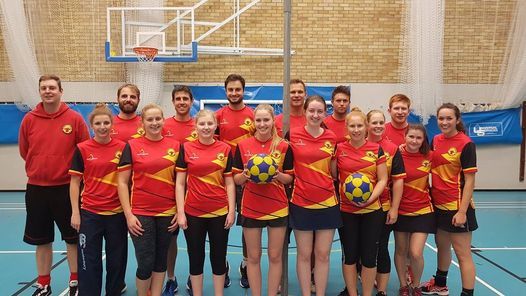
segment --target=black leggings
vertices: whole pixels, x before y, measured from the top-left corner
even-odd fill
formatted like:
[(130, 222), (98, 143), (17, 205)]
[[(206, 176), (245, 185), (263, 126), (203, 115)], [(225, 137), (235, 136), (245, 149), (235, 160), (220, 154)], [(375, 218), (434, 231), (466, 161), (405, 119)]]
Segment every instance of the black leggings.
[(141, 224), (144, 231), (142, 235), (140, 236), (131, 235), (132, 241), (134, 245), (137, 264), (136, 277), (141, 280), (148, 280), (151, 276), (152, 272), (165, 272), (167, 268), (167, 252), (172, 236), (168, 229), (174, 216), (163, 217), (143, 216), (136, 215)]
[(208, 218), (204, 218), (186, 215), (188, 227), (184, 232), (187, 244), (191, 275), (199, 275), (203, 273), (203, 269), (205, 257), (205, 240), (208, 233), (210, 248), (210, 259), (213, 275), (221, 275), (226, 273), (226, 254), (229, 230), (223, 228), (226, 220), (226, 215), (218, 217)]
[[(389, 238), (391, 233), (393, 229), (393, 224), (384, 224), (382, 230), (379, 242), (377, 261), (377, 272), (380, 273), (387, 274), (391, 272), (391, 260), (388, 248)], [(386, 215), (384, 211), (384, 218)]]
[(380, 236), (385, 219), (382, 209), (380, 209), (373, 212), (364, 214), (354, 214), (343, 212), (341, 214), (344, 226), (338, 229), (343, 248), (344, 260), (343, 259), (345, 265), (352, 265), (360, 262), (364, 267), (371, 268), (376, 267), (376, 261)]

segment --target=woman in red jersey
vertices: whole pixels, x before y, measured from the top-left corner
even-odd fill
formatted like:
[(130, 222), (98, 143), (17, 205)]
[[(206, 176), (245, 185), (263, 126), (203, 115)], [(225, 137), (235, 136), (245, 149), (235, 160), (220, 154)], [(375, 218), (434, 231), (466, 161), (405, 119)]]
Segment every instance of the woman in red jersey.
[[(421, 295), (420, 282), (424, 265), (423, 251), (428, 234), (436, 232), (436, 221), (429, 193), (429, 176), (431, 168), (432, 153), (427, 138), (427, 134), (424, 126), (420, 124), (410, 124), (406, 131), (406, 140), (402, 154), (406, 173), (401, 201), (398, 210), (399, 214), (397, 222), (394, 226), (395, 236), (395, 265), (400, 283), (399, 295)], [(408, 257), (413, 275), (411, 286), (408, 286), (406, 277), (407, 263)]]
[(475, 268), (471, 252), (472, 232), (478, 228), (473, 201), (473, 194), (477, 169), (476, 160), (476, 146), (466, 134), (458, 107), (450, 103), (445, 103), (437, 109), (437, 122), (441, 133), (433, 138), (432, 146), (433, 151), (432, 166), (432, 185), (431, 194), (437, 219), (437, 232), (435, 238), (438, 250), (438, 264), (435, 277), (422, 286), (422, 294), (432, 294), (445, 295), (449, 293), (446, 283), (447, 275), (451, 260), (451, 245), (458, 259), (462, 278), (462, 296), (468, 296), (473, 295), (475, 280)]
[(367, 140), (373, 142), (380, 144), (385, 156), (388, 176), (388, 184), (380, 196), (380, 202), (386, 217), (379, 243), (377, 259), (377, 273), (376, 277), (378, 296), (386, 295), (386, 292), (391, 269), (391, 260), (388, 248), (389, 237), (398, 216), (398, 207), (402, 194), (405, 175), (404, 163), (397, 145), (385, 138), (385, 117), (382, 111), (378, 110), (372, 110), (367, 113), (368, 127), (368, 131)]
[[(260, 264), (262, 251), (261, 242), (262, 229), (267, 227), (268, 235), (268, 253), (269, 259), (268, 282), (268, 291), (266, 295), (277, 295), (282, 271), (282, 252), (287, 228), (288, 212), (288, 201), (283, 184), (289, 184), (292, 180), (292, 156), (288, 143), (278, 136), (274, 121), (274, 111), (271, 105), (263, 104), (257, 106), (254, 112), (255, 129), (255, 136), (239, 142), (234, 159), (234, 180), (237, 185), (244, 185), (241, 207), (241, 223), (247, 244), (248, 258), (248, 277), (252, 295), (262, 295), (261, 270)], [(251, 181), (246, 166), (249, 159), (255, 154), (263, 154), (270, 155), (278, 165), (278, 171), (272, 182), (264, 184), (257, 184)]]
[(203, 268), (205, 257), (205, 240), (208, 233), (210, 245), (210, 258), (213, 275), (214, 295), (222, 295), (225, 281), (226, 265), (226, 253), (229, 230), (235, 221), (235, 186), (232, 175), (232, 164), (231, 149), (229, 145), (214, 138), (215, 131), (217, 127), (217, 120), (213, 112), (209, 110), (200, 110), (195, 117), (198, 141), (183, 143), (177, 162), (177, 172), (176, 191), (178, 212), (177, 223), (184, 231), (188, 249), (191, 285), (192, 295), (199, 296), (203, 295)]
[[(103, 239), (105, 242), (106, 264), (107, 275), (106, 280), (105, 295), (120, 295), (123, 288), (127, 258), (127, 233), (126, 222), (118, 196), (117, 189), (117, 167), (125, 142), (109, 137), (112, 126), (112, 113), (106, 105), (98, 103), (89, 116), (89, 121), (94, 133), (94, 138), (78, 144), (72, 162), (69, 172), (71, 176), (70, 189), (70, 196), (72, 208), (71, 226), (79, 232), (78, 252), (79, 256), (79, 277), (78, 294), (83, 295), (100, 295), (102, 287), (102, 253)], [(80, 189), (81, 180), (85, 184), (81, 194)], [(82, 204), (79, 208), (81, 195), (82, 197)]]
[(296, 269), (302, 295), (310, 295), (311, 273), (311, 254), (313, 250), (315, 255), (314, 274), (316, 295), (325, 295), (329, 270), (329, 257), (335, 230), (342, 225), (338, 204), (338, 200), (335, 194), (333, 180), (331, 175), (330, 164), (333, 158), (336, 136), (333, 132), (322, 127), (323, 120), (326, 115), (327, 105), (322, 97), (315, 95), (307, 98), (304, 105), (307, 122), (305, 126), (297, 127), (290, 130), (288, 137), (293, 154), (294, 174), (294, 188), (289, 206), (290, 211), (289, 220), (290, 226), (294, 231), (298, 251)]
[(163, 112), (159, 106), (154, 104), (148, 104), (141, 110), (142, 122), (145, 132), (144, 137), (130, 140), (123, 151), (119, 165), (118, 190), (120, 201), (126, 217), (128, 229), (134, 245), (137, 262), (136, 279), (137, 292), (139, 296), (146, 296), (149, 289), (152, 295), (160, 295), (167, 266), (167, 251), (171, 238), (171, 234), (177, 227), (174, 216), (176, 212), (175, 187), (175, 163), (179, 153), (180, 146), (178, 141), (161, 136), (164, 122)]
[[(388, 177), (385, 156), (381, 146), (377, 143), (367, 140), (367, 119), (365, 114), (356, 107), (345, 118), (350, 140), (338, 144), (335, 155), (335, 159), (332, 163), (332, 175), (338, 177), (340, 184), (341, 205), (340, 206), (343, 225), (339, 230), (340, 238), (343, 246), (344, 258), (343, 273), (348, 295), (355, 296), (357, 289), (357, 272), (356, 265), (359, 261), (362, 266), (361, 274), (363, 295), (372, 295), (376, 271), (377, 247), (385, 220), (385, 215), (382, 210), (379, 198), (386, 186)], [(362, 203), (358, 203), (351, 201), (345, 197), (343, 184), (347, 177), (355, 173), (360, 173), (368, 177), (373, 186), (373, 190), (368, 200)]]

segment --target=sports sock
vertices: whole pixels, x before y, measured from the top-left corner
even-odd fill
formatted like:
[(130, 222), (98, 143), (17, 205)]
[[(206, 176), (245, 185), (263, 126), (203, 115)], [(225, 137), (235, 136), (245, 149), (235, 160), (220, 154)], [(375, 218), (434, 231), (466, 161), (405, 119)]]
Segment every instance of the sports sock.
[(37, 280), (37, 284), (38, 283), (43, 286), (48, 285), (50, 285), (51, 278), (49, 274), (47, 275), (39, 275)]
[(462, 291), (460, 295), (463, 296), (473, 296), (474, 294), (474, 289), (470, 289), (462, 288)]
[(438, 286), (442, 287), (446, 286), (447, 278), (448, 271), (442, 271), (438, 269), (437, 269), (435, 277), (435, 285)]

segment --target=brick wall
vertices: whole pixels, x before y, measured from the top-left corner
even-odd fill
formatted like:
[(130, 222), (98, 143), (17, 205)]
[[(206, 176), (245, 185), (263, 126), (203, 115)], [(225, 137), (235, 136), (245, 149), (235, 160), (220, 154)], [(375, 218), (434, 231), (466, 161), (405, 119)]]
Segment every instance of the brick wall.
[[(405, 0), (293, 0), (292, 47), (296, 52), (292, 59), (292, 76), (300, 77), (306, 81), (320, 83), (326, 82), (395, 83), (399, 82), (399, 52), (402, 15)], [(93, 1), (27, 0), (25, 4), (33, 22), (30, 26), (37, 46), (37, 56), (42, 72), (59, 74), (64, 81), (123, 81), (125, 76), (123, 63), (105, 63), (103, 46), (105, 38), (106, 6), (122, 6), (124, 1), (110, 0)], [(446, 83), (496, 83), (508, 36), (508, 27), (516, 0), (446, 0), (446, 9), (444, 53), (444, 78)], [(166, 64), (164, 81), (201, 82), (222, 82), (228, 73), (236, 72), (245, 76), (248, 82), (280, 82), (282, 78), (282, 59), (277, 57), (211, 56), (201, 56), (198, 63)], [(283, 13), (282, 0), (263, 0), (241, 17), (241, 46), (278, 48), (282, 47)], [(208, 21), (221, 21), (232, 12), (233, 0), (212, 0), (197, 12), (197, 17), (205, 16)], [(229, 24), (223, 29), (206, 39), (202, 44), (231, 45), (233, 25)], [(5, 70), (0, 73), (0, 82), (12, 79), (2, 37), (0, 36), (0, 67)], [(186, 0), (169, 0), (167, 5), (187, 6), (197, 2)], [(241, 8), (247, 4), (250, 0), (241, 0)]]

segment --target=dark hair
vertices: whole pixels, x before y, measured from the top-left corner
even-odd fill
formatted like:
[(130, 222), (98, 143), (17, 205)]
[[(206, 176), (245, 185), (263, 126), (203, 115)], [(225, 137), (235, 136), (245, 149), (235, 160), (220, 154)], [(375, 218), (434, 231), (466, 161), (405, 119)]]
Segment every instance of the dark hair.
[(455, 105), (451, 103), (443, 103), (437, 110), (437, 120), (438, 118), (438, 114), (440, 110), (445, 109), (450, 109), (454, 111), (455, 116), (458, 121), (458, 122), (456, 125), (456, 127), (457, 131), (464, 132), (465, 132), (465, 128), (462, 120), (461, 115), (459, 108)]
[(46, 74), (41, 76), (40, 75), (39, 82), (39, 86), (40, 88), (40, 83), (43, 81), (51, 80), (55, 80), (57, 83), (60, 91), (62, 92), (61, 80), (57, 75), (51, 74)]
[(423, 134), (424, 139), (420, 148), (419, 149), (419, 153), (424, 154), (422, 155), (427, 155), (431, 149), (431, 147), (428, 140), (427, 132), (424, 126), (420, 123), (413, 123), (409, 124), (406, 130), (405, 135), (407, 135), (410, 130), (417, 130), (422, 132)]
[(303, 109), (306, 111), (308, 107), (309, 104), (314, 101), (317, 101), (323, 104), (324, 106), (324, 110), (327, 111), (327, 105), (325, 101), (322, 96), (317, 95), (313, 95), (308, 97), (307, 98), (304, 103)]
[(174, 97), (176, 92), (186, 92), (189, 96), (192, 101), (193, 99), (193, 95), (189, 87), (185, 85), (175, 85), (172, 91), (172, 101), (176, 98)]
[(128, 88), (135, 92), (137, 96), (138, 99), (140, 99), (140, 91), (138, 87), (134, 84), (130, 84), (128, 83), (119, 87), (118, 91), (117, 92), (117, 98), (119, 98), (121, 93), (122, 89), (127, 88)]
[(101, 115), (105, 115), (109, 116), (110, 120), (110, 122), (113, 122), (113, 114), (110, 109), (109, 109), (105, 103), (97, 103), (95, 107), (89, 115), (88, 117), (90, 125), (91, 124), (93, 124), (93, 120), (95, 116)]
[(392, 96), (389, 101), (389, 108), (391, 108), (394, 103), (398, 102), (402, 102), (407, 104), (409, 108), (411, 105), (411, 101), (406, 95), (402, 94), (396, 94)]
[(230, 74), (226, 79), (224, 83), (225, 90), (227, 88), (227, 84), (230, 82), (235, 81), (240, 81), (242, 85), (243, 91), (245, 88), (245, 80), (241, 75), (237, 74)]
[(335, 95), (341, 93), (349, 97), (350, 99), (350, 87), (342, 85), (338, 86), (333, 90), (331, 97), (331, 100), (334, 100)]
[(306, 93), (306, 86), (303, 80), (295, 78), (289, 81), (289, 85), (296, 84), (301, 84), (303, 87), (303, 89)]

